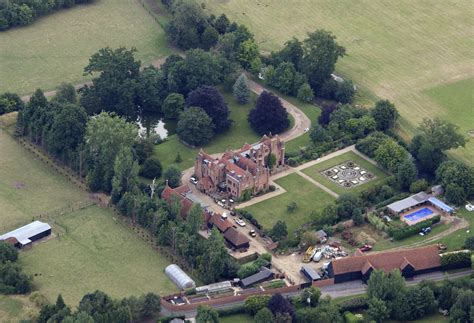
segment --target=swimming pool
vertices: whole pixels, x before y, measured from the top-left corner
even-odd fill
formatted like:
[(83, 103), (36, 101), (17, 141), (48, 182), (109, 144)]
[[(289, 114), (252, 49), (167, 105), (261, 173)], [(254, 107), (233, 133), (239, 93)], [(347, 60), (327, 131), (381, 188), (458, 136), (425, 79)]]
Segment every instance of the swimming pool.
[(416, 222), (422, 219), (431, 215), (434, 213), (430, 208), (425, 207), (405, 216), (404, 217), (405, 220), (412, 222)]

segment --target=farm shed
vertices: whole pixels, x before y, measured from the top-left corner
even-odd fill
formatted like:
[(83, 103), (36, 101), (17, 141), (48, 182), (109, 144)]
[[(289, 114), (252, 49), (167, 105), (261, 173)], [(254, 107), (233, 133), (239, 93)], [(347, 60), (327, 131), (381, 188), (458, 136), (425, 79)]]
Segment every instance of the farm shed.
[(186, 289), (195, 288), (196, 286), (195, 282), (178, 266), (175, 264), (171, 264), (165, 268), (165, 273), (179, 288), (183, 290)]
[(266, 267), (262, 267), (260, 271), (260, 272), (245, 278), (240, 281), (240, 284), (242, 288), (247, 288), (253, 285), (273, 278), (274, 277), (274, 273)]
[(438, 245), (433, 245), (425, 247), (387, 252), (382, 252), (374, 254), (355, 256), (334, 260), (329, 264), (328, 271), (329, 278), (334, 278), (334, 283), (340, 283), (353, 280), (360, 280), (367, 282), (373, 270), (380, 269), (389, 272), (395, 269), (399, 269), (404, 277), (411, 277), (415, 275), (434, 271), (441, 269), (441, 263), (439, 253)]
[(310, 282), (320, 280), (321, 278), (321, 277), (314, 269), (307, 265), (303, 265), (300, 270), (301, 272)]
[(403, 212), (427, 202), (427, 201), (429, 197), (425, 192), (420, 192), (418, 193), (413, 195), (399, 201), (387, 205), (388, 210), (392, 213), (396, 215), (398, 215)]
[(438, 209), (439, 209), (444, 212), (450, 214), (454, 212), (454, 209), (440, 200), (434, 197), (430, 197), (428, 200), (432, 205)]
[(7, 233), (0, 236), (0, 240), (4, 240), (8, 243), (9, 241), (13, 243), (17, 248), (22, 248), (37, 240), (38, 240), (51, 234), (51, 227), (49, 224), (39, 221), (34, 221), (34, 222)]
[(224, 235), (225, 241), (229, 244), (231, 248), (238, 249), (245, 249), (249, 248), (249, 246), (250, 240), (236, 229), (232, 227), (225, 231)]

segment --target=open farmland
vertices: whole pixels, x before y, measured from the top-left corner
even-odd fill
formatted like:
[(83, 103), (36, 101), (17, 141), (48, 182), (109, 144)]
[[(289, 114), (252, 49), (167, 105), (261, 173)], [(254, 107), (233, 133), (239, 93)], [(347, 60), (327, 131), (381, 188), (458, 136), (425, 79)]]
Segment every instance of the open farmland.
[(164, 257), (152, 250), (149, 246), (126, 227), (115, 219), (112, 212), (94, 206), (56, 218), (56, 224), (53, 228), (53, 232), (59, 236), (37, 244), (31, 250), (21, 253), (20, 260), (26, 272), (34, 276), (34, 286), (52, 302), (60, 292), (68, 304), (77, 304), (85, 293), (92, 292), (98, 289), (103, 291), (114, 297), (123, 297), (151, 292), (158, 293), (162, 295), (176, 291), (176, 286), (164, 275), (164, 269), (169, 263)]
[[(374, 101), (376, 97), (384, 98), (394, 101), (401, 114), (402, 132), (406, 135), (414, 133), (418, 123), (425, 117), (441, 116), (458, 123), (457, 112), (452, 106), (432, 100), (430, 95), (425, 91), (456, 81), (472, 78), (474, 74), (472, 53), (474, 49), (472, 2), (465, 0), (433, 1), (411, 1), (407, 0), (393, 1), (348, 0), (338, 1), (308, 0), (261, 0), (257, 1), (245, 0), (238, 1), (204, 0), (206, 8), (215, 14), (226, 13), (230, 18), (246, 25), (256, 36), (261, 50), (267, 52), (281, 48), (282, 44), (294, 36), (304, 38), (307, 32), (320, 28), (332, 31), (342, 45), (346, 47), (348, 55), (339, 61), (336, 69), (338, 74), (353, 79), (361, 90), (360, 102)], [(465, 161), (472, 160), (474, 149), (474, 141), (470, 140), (465, 150), (460, 149), (454, 154)], [(456, 100), (455, 93), (448, 93), (447, 100)], [(471, 104), (470, 124), (474, 124), (474, 115)], [(462, 111), (470, 108), (466, 105)]]
[[(28, 273), (34, 275), (34, 288), (46, 296), (50, 301), (54, 301), (58, 293), (62, 293), (67, 303), (76, 304), (85, 293), (100, 289), (115, 297), (122, 297), (130, 295), (137, 295), (151, 291), (162, 294), (172, 292), (175, 288), (171, 281), (164, 275), (163, 268), (170, 263), (161, 255), (155, 252), (142, 240), (114, 218), (110, 210), (91, 206), (79, 211), (55, 216), (48, 221), (53, 227), (53, 237), (34, 245), (32, 249), (21, 253), (20, 260)], [(4, 232), (25, 224), (41, 214), (48, 215), (55, 211), (80, 202), (88, 202), (88, 194), (75, 186), (24, 149), (9, 136), (4, 130), (0, 129), (0, 233)], [(3, 313), (0, 305), (0, 321), (15, 314)], [(0, 304), (15, 301), (3, 299)]]
[(160, 26), (138, 2), (133, 0), (100, 0), (88, 5), (79, 5), (69, 9), (60, 11), (41, 18), (28, 26), (20, 28), (13, 28), (7, 31), (0, 32), (0, 92), (10, 91), (22, 94), (29, 94), (39, 87), (45, 90), (50, 90), (56, 87), (62, 82), (70, 82), (74, 84), (88, 80), (90, 76), (83, 76), (83, 68), (87, 65), (89, 57), (98, 50), (107, 46), (114, 48), (121, 46), (137, 48), (136, 57), (145, 63), (149, 63), (158, 58), (170, 54), (170, 50), (166, 44), (164, 33)]
[[(287, 192), (270, 199), (268, 199), (245, 208), (245, 210), (251, 213), (265, 229), (271, 229), (275, 223), (279, 220), (285, 221), (287, 225), (290, 234), (306, 223), (311, 222), (311, 211), (317, 212), (333, 201), (333, 197), (299, 175), (294, 173), (281, 178), (275, 181), (278, 184), (284, 188)], [(294, 201), (297, 205), (296, 210), (292, 213), (287, 212), (287, 205)]]
[(35, 159), (34, 155), (30, 153), (12, 139), (4, 130), (0, 129), (0, 231), (4, 232), (25, 224), (31, 221), (33, 217), (39, 217), (40, 214), (47, 214), (55, 210), (63, 208), (69, 205), (83, 201), (87, 201), (87, 193), (81, 190), (72, 184), (65, 178), (58, 174), (45, 164)]

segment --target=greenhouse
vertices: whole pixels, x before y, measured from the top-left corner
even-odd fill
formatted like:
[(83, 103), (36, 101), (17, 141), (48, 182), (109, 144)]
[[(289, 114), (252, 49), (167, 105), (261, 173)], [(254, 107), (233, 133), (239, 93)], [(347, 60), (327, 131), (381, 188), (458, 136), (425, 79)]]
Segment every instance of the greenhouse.
[(195, 288), (196, 286), (195, 282), (177, 265), (175, 264), (171, 264), (165, 268), (165, 273), (179, 288), (183, 290), (186, 289)]

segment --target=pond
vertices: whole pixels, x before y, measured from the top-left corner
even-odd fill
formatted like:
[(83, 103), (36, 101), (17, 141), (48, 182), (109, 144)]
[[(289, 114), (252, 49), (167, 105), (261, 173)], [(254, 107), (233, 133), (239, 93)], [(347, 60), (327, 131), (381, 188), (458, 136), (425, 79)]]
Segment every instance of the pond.
[(161, 139), (164, 139), (171, 135), (176, 134), (176, 121), (174, 120), (164, 119), (162, 115), (154, 114), (143, 114), (137, 118), (136, 124), (138, 125), (139, 129), (139, 133), (140, 137), (148, 137), (151, 135), (159, 135)]

